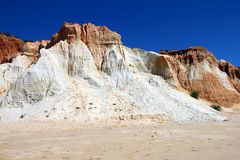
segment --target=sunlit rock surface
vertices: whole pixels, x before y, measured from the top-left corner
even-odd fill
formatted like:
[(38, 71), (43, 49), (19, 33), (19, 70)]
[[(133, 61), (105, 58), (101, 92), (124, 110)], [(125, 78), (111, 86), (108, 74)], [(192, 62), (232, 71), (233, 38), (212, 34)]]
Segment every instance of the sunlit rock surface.
[[(225, 119), (220, 112), (215, 111), (203, 102), (192, 98), (186, 93), (178, 91), (172, 85), (182, 87), (180, 77), (186, 81), (188, 87), (189, 79), (194, 80), (200, 79), (204, 77), (203, 72), (219, 71), (218, 79), (225, 81), (225, 73), (220, 71), (217, 66), (213, 68), (207, 64), (217, 61), (213, 58), (209, 61), (199, 61), (201, 67), (191, 66), (188, 68), (169, 55), (160, 55), (154, 52), (150, 52), (139, 49), (131, 49), (126, 47), (122, 44), (120, 36), (115, 32), (110, 31), (107, 27), (96, 26), (92, 24), (87, 24), (81, 25), (77, 24), (65, 23), (61, 28), (59, 32), (52, 36), (51, 41), (43, 44), (30, 44), (26, 53), (32, 52), (36, 55), (34, 61), (29, 61), (26, 54), (16, 58), (12, 63), (7, 63), (0, 66), (3, 70), (0, 78), (4, 77), (5, 70), (9, 70), (9, 78), (1, 80), (2, 84), (6, 85), (0, 100), (0, 116), (2, 121), (15, 120), (19, 120), (19, 116), (31, 120), (62, 120), (67, 119), (85, 122), (129, 120), (139, 120), (161, 122), (165, 120), (172, 120), (178, 122), (207, 121), (216, 121)], [(225, 86), (229, 90), (234, 89), (230, 82), (226, 81)], [(186, 70), (189, 70), (189, 75), (184, 74)]]
[(232, 65), (228, 62), (222, 61), (218, 62), (216, 58), (206, 49), (202, 47), (193, 47), (185, 50), (161, 51), (162, 57), (158, 61), (160, 70), (160, 74), (171, 84), (179, 88), (185, 89), (190, 92), (193, 91), (197, 91), (200, 93), (200, 97), (209, 101), (215, 103), (222, 105), (226, 107), (230, 107), (236, 104), (240, 103), (239, 81), (239, 77), (237, 77), (237, 68)]

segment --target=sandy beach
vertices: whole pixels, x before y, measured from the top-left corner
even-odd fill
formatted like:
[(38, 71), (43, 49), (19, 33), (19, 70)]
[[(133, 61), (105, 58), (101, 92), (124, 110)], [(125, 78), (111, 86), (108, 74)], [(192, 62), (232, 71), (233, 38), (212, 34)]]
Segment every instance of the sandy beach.
[(175, 124), (170, 122), (166, 122), (155, 125), (147, 126), (124, 127), (116, 128), (111, 127), (97, 128), (83, 128), (76, 123), (72, 122), (56, 123), (41, 123), (41, 125), (36, 123), (27, 123), (27, 122), (11, 124), (1, 124), (0, 131), (0, 160), (38, 160), (42, 159), (53, 160), (59, 159), (68, 160), (81, 160), (120, 159), (118, 160), (127, 159), (158, 159), (168, 160), (183, 159), (188, 160), (197, 159), (226, 160), (224, 159), (234, 160), (238, 160), (240, 156), (239, 147), (240, 149), (240, 115), (230, 115), (229, 121), (221, 122), (202, 123), (180, 124)]

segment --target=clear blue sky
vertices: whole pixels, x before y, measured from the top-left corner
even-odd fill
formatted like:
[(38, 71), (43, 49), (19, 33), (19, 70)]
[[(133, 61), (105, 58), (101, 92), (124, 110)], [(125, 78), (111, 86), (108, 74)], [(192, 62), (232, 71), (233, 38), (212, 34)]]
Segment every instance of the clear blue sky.
[(51, 35), (58, 31), (63, 22), (66, 21), (81, 23), (91, 22), (97, 25), (106, 25), (112, 30), (116, 31), (121, 34), (123, 43), (130, 47), (136, 47), (148, 50), (158, 51), (162, 49), (183, 49), (192, 46), (199, 45), (204, 46), (214, 53), (218, 59), (225, 59), (240, 67), (240, 3), (236, 0), (220, 0), (216, 1), (206, 0), (147, 0), (143, 1), (139, 0), (75, 0), (56, 1), (48, 0), (27, 0), (1, 0), (0, 15), (0, 32), (8, 32), (21, 38), (28, 40), (35, 40), (50, 39)]

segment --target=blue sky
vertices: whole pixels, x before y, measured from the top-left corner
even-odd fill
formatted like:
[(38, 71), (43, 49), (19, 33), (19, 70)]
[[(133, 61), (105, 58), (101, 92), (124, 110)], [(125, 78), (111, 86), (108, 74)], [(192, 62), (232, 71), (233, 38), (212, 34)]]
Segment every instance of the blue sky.
[(117, 32), (122, 35), (122, 40), (127, 47), (138, 48), (142, 48), (146, 50), (158, 51), (162, 49), (182, 49), (197, 45), (203, 46), (209, 49), (219, 59), (225, 59), (240, 67), (240, 3), (236, 0), (217, 0), (219, 1), (203, 0), (151, 0), (142, 1), (140, 0), (117, 0), (119, 1), (109, 0), (75, 0), (56, 1), (44, 0), (39, 1), (29, 0), (1, 0), (0, 15), (0, 32), (8, 32), (26, 40), (35, 40), (50, 39), (51, 35), (58, 31), (64, 21), (83, 23), (91, 22), (97, 25), (106, 25), (112, 30)]

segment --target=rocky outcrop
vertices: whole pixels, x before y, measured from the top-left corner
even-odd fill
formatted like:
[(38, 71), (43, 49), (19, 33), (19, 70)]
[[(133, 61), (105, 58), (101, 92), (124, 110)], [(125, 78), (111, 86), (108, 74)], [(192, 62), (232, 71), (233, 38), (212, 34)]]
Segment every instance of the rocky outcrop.
[(103, 58), (108, 51), (113, 47), (111, 46), (117, 47), (121, 54), (123, 54), (122, 49), (122, 47), (121, 36), (117, 33), (110, 30), (105, 26), (94, 26), (96, 25), (90, 23), (84, 24), (83, 25), (70, 23), (65, 22), (63, 26), (61, 28), (59, 32), (53, 35), (51, 41), (47, 46), (47, 48), (50, 48), (61, 40), (66, 40), (70, 43), (78, 38), (80, 38), (88, 47), (93, 56), (96, 65), (98, 69), (101, 69), (101, 65), (103, 61)]
[(230, 79), (240, 79), (239, 68), (234, 66), (230, 63), (224, 60), (220, 60), (218, 64), (219, 65), (219, 69), (224, 72), (228, 75)]
[[(155, 63), (161, 57), (158, 53), (144, 51), (137, 49), (130, 49), (122, 45), (119, 35), (104, 27), (87, 24), (84, 25), (65, 23), (59, 32), (54, 35), (50, 43), (39, 51), (39, 58), (25, 70), (20, 73), (1, 97), (0, 102), (0, 116), (2, 120), (11, 120), (24, 114), (24, 119), (45, 120), (59, 120), (68, 119), (81, 121), (85, 123), (100, 121), (106, 123), (118, 120), (117, 122), (131, 119), (135, 121), (135, 117), (155, 117), (157, 118), (145, 120), (151, 122), (157, 119), (170, 119), (177, 122), (220, 120), (226, 119), (220, 113), (214, 110), (204, 103), (196, 100), (184, 93), (180, 92), (169, 86), (161, 76), (155, 74), (163, 73)], [(38, 45), (29, 43), (28, 52), (34, 52), (38, 49)], [(131, 117), (126, 119), (123, 117)]]
[(31, 53), (37, 55), (38, 55), (38, 54), (40, 50), (40, 49), (45, 48), (46, 48), (47, 44), (48, 46), (49, 41), (47, 40), (43, 40), (41, 41), (31, 42), (29, 41), (24, 43), (24, 45), (22, 51), (24, 52)]
[(240, 67), (237, 67), (236, 75), (238, 78), (239, 80), (240, 78)]
[(13, 61), (11, 60), (20, 54), (23, 48), (24, 44), (25, 43), (21, 40), (13, 36), (6, 34), (0, 33), (0, 64), (9, 62)]
[(215, 57), (205, 48), (200, 46), (195, 46), (197, 47), (192, 47), (187, 49), (181, 50), (176, 50), (170, 51), (164, 50), (160, 51), (160, 54), (168, 55), (173, 57), (177, 60), (183, 64), (187, 64), (187, 65), (199, 63), (205, 60), (206, 59), (211, 60), (212, 63), (216, 63), (217, 61)]
[(180, 62), (176, 60), (172, 57), (167, 55), (164, 55), (162, 56), (157, 57), (153, 63), (154, 64), (154, 68), (151, 73), (157, 75), (163, 76), (166, 81), (170, 84), (177, 88), (177, 89), (182, 91), (184, 87), (185, 89), (189, 87), (189, 82), (186, 73), (186, 68), (183, 67)]
[(131, 84), (133, 79), (132, 74), (129, 70), (128, 66), (127, 66), (123, 56), (119, 53), (117, 49), (112, 48), (112, 50), (110, 50), (110, 52), (105, 55), (102, 64), (102, 71), (108, 75), (109, 75), (111, 81), (112, 87), (113, 85), (116, 89), (117, 88), (121, 89), (130, 84)]
[(68, 80), (64, 79), (63, 72), (61, 72), (58, 66), (55, 61), (53, 56), (47, 55), (49, 54), (45, 50), (41, 50), (41, 55), (42, 55), (38, 60), (36, 64), (32, 65), (29, 69), (25, 71), (24, 75), (21, 76), (17, 78), (11, 86), (6, 94), (3, 98), (1, 102), (1, 106), (10, 107), (16, 106), (21, 107), (22, 107), (27, 104), (34, 104), (42, 100), (46, 97), (55, 95), (63, 91), (66, 85), (67, 81)]
[(45, 48), (46, 48), (47, 44), (48, 46), (49, 41), (47, 40), (43, 40), (41, 41), (29, 42), (25, 42), (23, 47), (22, 54), (28, 56), (29, 59), (31, 59), (32, 63), (35, 63), (38, 59), (40, 56), (39, 51), (40, 53), (40, 49)]
[(30, 59), (35, 62), (36, 61), (38, 56), (39, 56), (39, 52), (41, 48), (46, 48), (46, 47), (49, 42), (50, 41), (45, 40), (33, 42), (29, 41), (24, 41), (14, 36), (12, 36), (8, 34), (0, 33), (0, 64), (12, 62), (13, 59), (20, 55), (25, 55)]
[(218, 64), (219, 64), (219, 69), (227, 74), (230, 79), (231, 82), (237, 91), (240, 93), (240, 71), (239, 67), (236, 67), (230, 63), (224, 60), (220, 60)]
[[(223, 61), (218, 62), (214, 56), (206, 49), (202, 47), (192, 47), (192, 48), (176, 51), (178, 50), (170, 51), (161, 51), (162, 56), (156, 61), (157, 68), (160, 68), (158, 73), (161, 75), (173, 85), (179, 88), (185, 89), (190, 92), (195, 91), (200, 92), (200, 97), (209, 101), (213, 103), (217, 103), (227, 107), (229, 107), (240, 102), (239, 84), (239, 80), (237, 76), (237, 68), (227, 62)], [(168, 57), (171, 56), (172, 58)]]
[(40, 41), (42, 42), (35, 41), (37, 42), (24, 41), (8, 34), (0, 34), (0, 63), (2, 63), (2, 65), (0, 65), (0, 95), (4, 95), (15, 81), (16, 81), (19, 76), (27, 70), (29, 66), (37, 61), (39, 57), (39, 51), (41, 48), (45, 48), (48, 42), (49, 41)]

